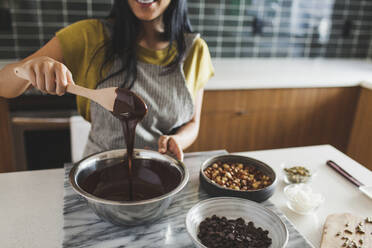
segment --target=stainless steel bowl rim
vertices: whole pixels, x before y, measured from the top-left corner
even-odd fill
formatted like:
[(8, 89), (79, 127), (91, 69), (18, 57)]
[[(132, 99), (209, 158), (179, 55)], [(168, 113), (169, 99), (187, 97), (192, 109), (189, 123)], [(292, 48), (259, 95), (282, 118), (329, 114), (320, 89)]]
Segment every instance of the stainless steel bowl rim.
[[(137, 201), (132, 201), (128, 202), (124, 201), (115, 201), (103, 199), (95, 196), (83, 190), (76, 182), (75, 177), (75, 173), (77, 169), (82, 162), (86, 160), (91, 159), (100, 155), (107, 154), (115, 152), (126, 152), (126, 149), (117, 149), (97, 153), (89, 156), (79, 161), (74, 165), (69, 174), (69, 180), (72, 186), (73, 190), (83, 197), (95, 202), (100, 203), (112, 205), (125, 206), (133, 206), (144, 205), (162, 200), (176, 194), (184, 188), (187, 183), (189, 179), (189, 172), (187, 168), (184, 163), (172, 157), (165, 154), (161, 154), (161, 155), (174, 163), (174, 164), (182, 166), (185, 173), (183, 178), (179, 185), (174, 189), (166, 194), (153, 198), (145, 200)], [(134, 149), (134, 152), (151, 152), (158, 153), (150, 150), (141, 149)]]
[[(257, 192), (275, 185), (277, 181), (277, 177), (275, 172), (270, 166), (263, 162), (253, 158), (245, 156), (230, 154), (226, 154), (228, 155), (220, 155), (213, 157), (210, 158), (205, 161), (204, 162), (200, 168), (200, 172), (203, 177), (204, 178), (211, 184), (221, 189), (234, 192)], [(212, 182), (212, 180), (205, 175), (203, 169), (206, 165), (210, 165), (210, 162), (217, 159), (222, 159), (225, 158), (229, 158), (248, 159), (265, 165), (270, 169), (271, 169), (275, 177), (272, 183), (269, 185), (263, 188), (255, 190), (236, 190), (221, 186), (219, 184)]]
[(187, 220), (189, 217), (189, 213), (191, 213), (194, 209), (199, 207), (201, 205), (213, 200), (227, 201), (229, 202), (236, 201), (247, 202), (247, 201), (251, 204), (258, 206), (266, 211), (271, 213), (272, 215), (277, 216), (280, 221), (280, 225), (284, 228), (285, 232), (286, 239), (283, 248), (288, 242), (289, 238), (289, 234), (288, 230), (286, 226), (279, 216), (271, 210), (269, 208), (265, 207), (258, 203), (247, 199), (244, 199), (236, 197), (211, 197), (213, 198), (206, 199), (201, 201), (197, 203), (191, 208), (189, 210), (186, 215), (185, 220), (185, 225), (188, 233), (190, 237), (202, 247), (207, 248), (207, 247), (202, 244), (199, 240), (194, 238), (191, 234), (189, 230), (189, 226), (187, 224)]

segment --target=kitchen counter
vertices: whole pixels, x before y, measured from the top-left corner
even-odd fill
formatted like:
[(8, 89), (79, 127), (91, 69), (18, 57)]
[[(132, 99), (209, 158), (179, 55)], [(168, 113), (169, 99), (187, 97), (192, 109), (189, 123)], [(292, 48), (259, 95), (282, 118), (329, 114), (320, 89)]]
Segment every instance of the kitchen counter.
[[(321, 235), (321, 228), (327, 215), (338, 212), (348, 212), (363, 216), (371, 215), (372, 201), (360, 193), (358, 189), (324, 164), (326, 160), (331, 159), (340, 165), (363, 183), (372, 182), (372, 172), (329, 145), (246, 152), (240, 154), (256, 158), (270, 164), (276, 171), (280, 179), (276, 192), (270, 200), (275, 204), (277, 208), (281, 209), (297, 228), (314, 246), (318, 247)], [(1, 237), (0, 242), (0, 247), (4, 248), (11, 247), (60, 247), (62, 243), (63, 231), (62, 209), (63, 205), (63, 169), (50, 170), (8, 173), (0, 174), (0, 226)], [(283, 190), (284, 184), (281, 179), (280, 164), (288, 160), (303, 161), (317, 167), (318, 172), (312, 183), (314, 191), (323, 193), (325, 197), (325, 202), (318, 211), (316, 215), (310, 216), (299, 216), (287, 209), (284, 199)]]
[(63, 215), (62, 211), (63, 203), (63, 169), (50, 169), (52, 170), (28, 171), (24, 172), (4, 173), (0, 174), (0, 231), (1, 235), (0, 242), (0, 247), (5, 248), (60, 247), (62, 243), (62, 237)]
[[(326, 218), (330, 214), (347, 212), (364, 217), (372, 216), (372, 200), (360, 192), (357, 187), (348, 181), (325, 164), (327, 160), (332, 160), (365, 185), (371, 185), (372, 181), (372, 172), (340, 151), (329, 145), (323, 145), (321, 146), (313, 146), (294, 148), (267, 150), (238, 153), (239, 154), (252, 157), (267, 163), (275, 168), (276, 173), (279, 175), (280, 179), (276, 192), (270, 200), (290, 219), (295, 226), (315, 247), (319, 247), (323, 224)], [(283, 181), (280, 166), (284, 161), (299, 161), (312, 166), (317, 170), (316, 175), (310, 184), (315, 192), (322, 193), (326, 200), (315, 215), (305, 216), (299, 215), (288, 209), (283, 192), (283, 188), (287, 185)]]
[(213, 63), (215, 68), (215, 76), (210, 80), (206, 86), (207, 90), (249, 89), (305, 88), (344, 87), (360, 86), (372, 89), (372, 62), (367, 60), (347, 59), (326, 59), (322, 58), (316, 59), (284, 58), (253, 58), (233, 59), (224, 58), (220, 59), (213, 59)]
[[(287, 88), (305, 88), (328, 87), (348, 87), (362, 85), (360, 86), (372, 89), (372, 61), (356, 59), (337, 59), (317, 58), (315, 59), (297, 58), (214, 58), (213, 63), (215, 70), (215, 76), (210, 80), (206, 86), (206, 90), (252, 89)], [(15, 61), (9, 60), (0, 60), (0, 69), (6, 64)]]

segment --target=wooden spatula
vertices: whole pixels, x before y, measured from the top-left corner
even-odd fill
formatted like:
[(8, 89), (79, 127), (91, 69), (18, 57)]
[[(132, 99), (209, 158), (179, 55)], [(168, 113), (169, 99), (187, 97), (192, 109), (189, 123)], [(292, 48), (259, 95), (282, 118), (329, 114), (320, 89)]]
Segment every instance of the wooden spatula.
[(118, 94), (114, 91), (118, 88), (116, 87), (112, 87), (100, 89), (90, 89), (76, 85), (70, 83), (67, 87), (66, 91), (72, 94), (79, 95), (87, 98), (91, 100), (96, 102), (108, 110), (112, 112), (113, 112), (115, 100)]
[[(115, 98), (116, 100), (117, 95), (116, 91), (117, 87), (112, 87), (101, 89), (90, 89), (73, 84), (69, 84), (67, 87), (66, 91), (72, 94), (73, 94), (85, 97), (91, 100), (96, 102), (102, 106), (106, 109), (112, 112), (114, 108)], [(19, 77), (24, 79), (29, 80), (27, 73), (26, 73), (22, 67), (17, 67), (15, 68), (14, 69), (14, 73)]]

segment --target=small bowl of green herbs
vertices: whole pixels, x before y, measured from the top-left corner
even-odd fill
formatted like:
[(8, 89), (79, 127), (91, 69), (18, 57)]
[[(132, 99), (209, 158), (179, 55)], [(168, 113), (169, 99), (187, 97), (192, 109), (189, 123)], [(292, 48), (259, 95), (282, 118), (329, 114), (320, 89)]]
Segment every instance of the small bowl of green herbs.
[(283, 175), (283, 179), (285, 183), (290, 184), (306, 183), (310, 181), (315, 175), (315, 171), (314, 167), (313, 167), (308, 164), (301, 162), (291, 161), (287, 161), (289, 162), (283, 162), (281, 165), (281, 170)]

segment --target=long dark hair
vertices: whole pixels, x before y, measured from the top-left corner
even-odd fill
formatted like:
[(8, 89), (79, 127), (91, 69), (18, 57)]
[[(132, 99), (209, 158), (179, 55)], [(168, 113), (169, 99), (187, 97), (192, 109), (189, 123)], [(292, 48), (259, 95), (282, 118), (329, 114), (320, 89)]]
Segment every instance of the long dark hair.
[[(140, 30), (140, 20), (135, 16), (130, 7), (127, 0), (115, 0), (109, 15), (106, 19), (114, 20), (113, 25), (113, 31), (110, 38), (101, 47), (105, 52), (103, 64), (100, 67), (101, 75), (104, 68), (118, 58), (121, 60), (122, 64), (121, 68), (102, 79), (100, 83), (118, 75), (124, 71), (127, 71), (123, 83), (123, 87), (131, 89), (137, 77), (137, 40)], [(185, 54), (186, 47), (184, 33), (191, 33), (191, 26), (187, 14), (187, 0), (172, 0), (163, 14), (164, 30), (162, 34), (163, 40), (168, 41), (170, 45), (168, 51), (168, 56), (174, 41), (176, 45), (177, 53), (175, 58), (171, 63), (167, 65), (167, 72), (175, 70), (182, 61)]]

